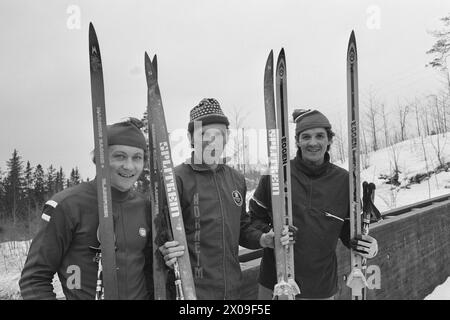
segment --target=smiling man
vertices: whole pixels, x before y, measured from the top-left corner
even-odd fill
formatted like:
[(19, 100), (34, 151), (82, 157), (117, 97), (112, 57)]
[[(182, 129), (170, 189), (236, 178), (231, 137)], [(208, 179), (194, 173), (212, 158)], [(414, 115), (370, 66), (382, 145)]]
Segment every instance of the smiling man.
[[(270, 236), (265, 238), (262, 231), (250, 227), (250, 218), (246, 211), (246, 185), (244, 176), (224, 163), (222, 157), (229, 134), (228, 129), (229, 122), (216, 99), (208, 98), (203, 100), (191, 110), (188, 128), (188, 137), (194, 150), (190, 159), (175, 168), (178, 189), (186, 233), (189, 254), (194, 277), (197, 299), (223, 300), (227, 299), (241, 299), (240, 292), (242, 277), (238, 255), (239, 245), (252, 249), (256, 249), (266, 245), (270, 245)], [(160, 249), (168, 263), (173, 263), (174, 259), (182, 254), (184, 248), (173, 241), (164, 244)]]
[[(378, 248), (376, 240), (369, 236), (359, 239), (350, 240), (349, 207), (349, 172), (331, 163), (328, 152), (334, 136), (329, 120), (320, 112), (316, 110), (304, 110), (296, 109), (293, 114), (293, 119), (296, 124), (295, 138), (298, 150), (295, 158), (291, 160), (291, 181), (293, 224), (298, 230), (295, 235), (294, 253), (295, 279), (300, 288), (301, 292), (297, 299), (333, 299), (337, 291), (337, 258), (335, 253), (338, 239), (348, 248), (353, 247), (358, 253), (367, 258), (375, 257)], [(271, 200), (269, 180), (269, 176), (262, 177), (249, 206), (253, 226), (264, 231), (270, 230), (272, 223)], [(272, 249), (265, 249), (260, 269), (259, 284), (259, 299), (271, 299), (274, 286), (276, 282), (276, 274), (274, 253)]]
[[(99, 247), (98, 234), (99, 221), (96, 179), (67, 189), (54, 195), (44, 206), (42, 217), (42, 226), (37, 236), (33, 239), (20, 281), (21, 294), (24, 299), (56, 299), (52, 284), (53, 275), (57, 273), (67, 299), (95, 299), (98, 264), (94, 261), (95, 253), (90, 247)], [(119, 299), (150, 299), (153, 293), (151, 233), (149, 202), (142, 196), (131, 189), (143, 171), (147, 148), (145, 139), (140, 129), (139, 119), (131, 119), (127, 121), (109, 125), (107, 129), (108, 136), (111, 182), (112, 204), (116, 242), (116, 258)]]

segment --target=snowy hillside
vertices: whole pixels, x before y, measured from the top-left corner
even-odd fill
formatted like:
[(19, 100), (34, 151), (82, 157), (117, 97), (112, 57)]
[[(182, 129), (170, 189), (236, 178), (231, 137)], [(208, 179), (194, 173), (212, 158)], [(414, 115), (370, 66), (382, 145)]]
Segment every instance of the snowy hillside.
[[(375, 204), (382, 212), (391, 209), (445, 194), (450, 193), (450, 173), (444, 170), (445, 166), (450, 160), (450, 132), (443, 135), (435, 135), (424, 138), (417, 138), (399, 143), (387, 148), (381, 149), (366, 156), (361, 155), (361, 181), (367, 181), (375, 183), (376, 188)], [(395, 162), (399, 170), (398, 177), (399, 186), (395, 186), (391, 184), (386, 184), (387, 180), (379, 177), (392, 177), (394, 174)], [(348, 163), (335, 163), (348, 170)], [(413, 182), (420, 180), (420, 184)], [(441, 166), (440, 170), (435, 170)], [(434, 174), (432, 174), (437, 171), (441, 171)]]

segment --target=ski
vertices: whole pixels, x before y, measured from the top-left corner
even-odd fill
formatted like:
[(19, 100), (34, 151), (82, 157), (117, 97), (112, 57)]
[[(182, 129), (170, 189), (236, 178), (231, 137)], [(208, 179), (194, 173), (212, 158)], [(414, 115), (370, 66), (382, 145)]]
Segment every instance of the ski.
[[(358, 81), (357, 49), (354, 31), (352, 31), (348, 44), (347, 57), (347, 93), (348, 115), (349, 168), (349, 183), (350, 205), (350, 239), (353, 239), (362, 234), (360, 195), (360, 155), (359, 118)], [(367, 287), (367, 282), (362, 270), (362, 257), (352, 249), (350, 254), (351, 256), (351, 271), (347, 279), (347, 286), (351, 287), (352, 295), (352, 300), (362, 300), (364, 297), (363, 292), (365, 287)]]
[[(174, 266), (176, 293), (178, 300), (196, 300), (195, 288), (190, 261), (183, 220), (172, 159), (170, 146), (160, 91), (156, 74), (151, 63), (145, 63), (148, 91), (148, 117), (151, 121), (153, 128), (154, 134), (152, 142), (155, 147), (157, 155), (157, 166), (162, 178), (164, 186), (166, 198), (168, 203), (168, 212), (173, 239), (186, 248), (185, 254), (178, 258)], [(147, 61), (148, 55), (145, 56)], [(155, 55), (154, 61), (157, 60)]]
[(283, 248), (280, 242), (281, 231), (292, 224), (292, 212), (290, 174), (290, 163), (288, 137), (288, 125), (286, 65), (285, 58), (284, 49), (282, 49), (278, 58), (276, 72), (276, 93), (277, 99), (275, 105), (274, 90), (273, 50), (271, 51), (266, 63), (264, 78), (264, 93), (265, 109), (269, 163), (273, 224), (275, 239), (275, 256), (277, 276), (277, 283), (274, 288), (273, 293), (273, 298), (279, 300), (294, 300), (296, 295), (300, 293), (299, 288), (295, 281), (293, 248), (293, 244)]
[[(147, 121), (148, 135), (149, 157), (150, 195), (152, 223), (153, 264), (154, 300), (166, 300), (167, 298), (166, 284), (167, 280), (167, 269), (163, 258), (158, 247), (162, 245), (162, 237), (167, 233), (165, 220), (162, 209), (161, 176), (158, 169), (157, 158), (157, 151), (155, 142), (155, 126), (149, 108), (150, 102), (148, 98), (147, 105)], [(154, 76), (157, 81), (157, 62), (156, 55), (152, 62), (145, 52), (145, 69), (147, 82), (152, 76), (151, 72), (154, 72)], [(153, 69), (148, 65), (152, 63)]]
[(114, 225), (112, 209), (111, 191), (109, 161), (106, 120), (104, 88), (102, 64), (98, 39), (92, 23), (89, 24), (89, 48), (90, 70), (94, 137), (95, 143), (95, 152), (96, 174), (98, 206), (99, 218), (99, 227), (98, 236), (100, 244), (101, 252), (98, 257), (99, 273), (104, 290), (104, 294), (99, 294), (99, 289), (97, 289), (96, 299), (118, 300), (118, 292), (116, 266)]

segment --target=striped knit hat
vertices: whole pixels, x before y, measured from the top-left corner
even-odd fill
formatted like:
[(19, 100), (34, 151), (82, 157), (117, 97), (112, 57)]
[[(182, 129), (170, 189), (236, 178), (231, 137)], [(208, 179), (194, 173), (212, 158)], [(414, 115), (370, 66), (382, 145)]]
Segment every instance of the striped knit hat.
[(192, 134), (194, 127), (194, 121), (201, 121), (202, 125), (206, 125), (214, 123), (222, 123), (229, 127), (229, 120), (224, 114), (221, 108), (219, 103), (216, 99), (212, 98), (205, 98), (200, 101), (199, 104), (194, 107), (190, 112), (190, 121), (188, 127), (188, 131)]
[(296, 124), (295, 132), (296, 136), (300, 133), (306, 130), (314, 128), (320, 128), (331, 129), (331, 125), (328, 119), (322, 113), (317, 110), (306, 109), (296, 109), (293, 113), (293, 119)]

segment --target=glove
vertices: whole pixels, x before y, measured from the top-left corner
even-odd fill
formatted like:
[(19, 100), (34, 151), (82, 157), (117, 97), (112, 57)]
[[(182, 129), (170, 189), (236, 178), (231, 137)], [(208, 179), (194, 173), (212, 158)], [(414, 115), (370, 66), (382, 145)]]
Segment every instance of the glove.
[(378, 247), (377, 240), (374, 238), (368, 235), (361, 235), (351, 240), (351, 245), (352, 249), (356, 251), (358, 254), (367, 259), (371, 259), (376, 256), (378, 251)]
[(289, 245), (290, 244), (294, 244), (296, 240), (296, 236), (298, 229), (298, 228), (292, 225), (288, 225), (290, 226), (285, 227), (281, 234), (281, 236), (280, 240), (283, 246)]

